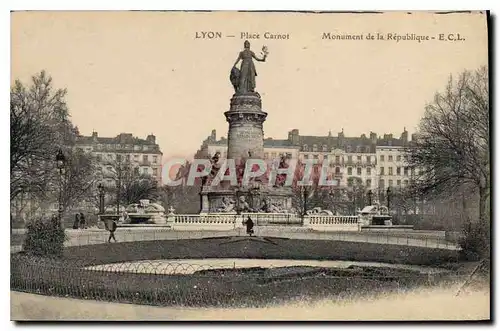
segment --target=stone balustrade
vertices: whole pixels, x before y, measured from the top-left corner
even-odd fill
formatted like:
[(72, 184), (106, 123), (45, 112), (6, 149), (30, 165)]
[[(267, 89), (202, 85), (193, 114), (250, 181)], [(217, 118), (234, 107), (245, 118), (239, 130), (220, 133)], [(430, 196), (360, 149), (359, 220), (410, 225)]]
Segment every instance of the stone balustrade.
[(242, 226), (242, 219), (241, 215), (222, 213), (198, 214), (172, 214), (167, 215), (167, 224), (174, 230), (217, 230), (224, 231), (231, 230)]
[(319, 231), (360, 231), (360, 224), (357, 216), (310, 215), (302, 217), (296, 214), (276, 213), (242, 213), (241, 215), (224, 213), (194, 214), (177, 214), (171, 213), (167, 215), (167, 224), (174, 230), (182, 231), (184, 230), (195, 231), (197, 230), (202, 231), (207, 230), (226, 231), (236, 229), (244, 226), (243, 222), (250, 217), (256, 226), (298, 226)]
[(323, 215), (307, 215), (304, 219), (304, 226), (320, 231), (360, 231), (361, 227), (359, 221), (358, 216), (345, 216)]
[(256, 226), (273, 225), (302, 225), (302, 218), (296, 214), (284, 213), (241, 213), (244, 220), (250, 217)]

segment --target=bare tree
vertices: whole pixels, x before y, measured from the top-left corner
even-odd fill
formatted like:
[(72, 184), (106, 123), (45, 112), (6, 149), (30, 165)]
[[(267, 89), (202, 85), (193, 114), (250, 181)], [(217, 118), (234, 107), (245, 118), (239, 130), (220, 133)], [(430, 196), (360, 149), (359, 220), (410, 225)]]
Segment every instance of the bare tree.
[(10, 135), (11, 139), (10, 162), (10, 173), (11, 177), (10, 186), (11, 191), (10, 196), (11, 200), (24, 193), (28, 193), (32, 196), (45, 196), (45, 192), (49, 192), (50, 184), (55, 175), (55, 162), (54, 158), (57, 150), (70, 142), (73, 128), (69, 120), (68, 110), (64, 98), (67, 90), (61, 89), (53, 90), (51, 77), (43, 71), (41, 73), (32, 77), (32, 84), (28, 87), (24, 86), (19, 80), (15, 81), (10, 93)]
[(409, 164), (411, 168), (425, 170), (415, 177), (413, 188), (424, 195), (448, 195), (459, 189), (476, 192), (479, 196), (479, 221), (484, 224), (487, 219), (487, 204), (490, 194), (490, 149), (489, 96), (488, 73), (487, 67), (483, 67), (473, 72), (464, 70), (455, 81), (451, 76), (448, 82), (445, 91), (436, 93), (433, 102), (427, 105), (425, 114), (420, 123), (418, 139), (408, 151), (409, 155)]

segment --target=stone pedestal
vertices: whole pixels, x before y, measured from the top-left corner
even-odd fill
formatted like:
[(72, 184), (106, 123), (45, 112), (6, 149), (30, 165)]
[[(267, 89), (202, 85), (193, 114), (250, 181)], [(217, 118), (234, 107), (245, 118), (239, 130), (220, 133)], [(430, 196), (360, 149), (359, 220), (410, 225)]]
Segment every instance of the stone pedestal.
[(266, 119), (267, 113), (262, 111), (261, 96), (257, 93), (248, 93), (244, 94), (234, 94), (230, 103), (230, 110), (224, 113), (229, 124), (227, 158), (238, 161), (244, 158), (263, 158), (263, 123)]
[[(241, 161), (251, 158), (256, 159), (263, 159), (264, 155), (263, 141), (264, 139), (263, 124), (268, 114), (262, 110), (261, 96), (256, 92), (240, 94), (236, 92), (231, 99), (229, 111), (224, 113), (229, 125), (227, 159), (234, 159), (237, 166)], [(265, 204), (265, 200), (274, 207), (270, 209), (290, 212), (292, 208), (292, 192), (290, 187), (276, 188), (257, 184), (250, 187), (235, 187), (207, 186), (203, 187), (200, 193), (201, 206), (200, 213), (215, 213), (224, 212), (233, 213), (237, 211), (246, 211), (261, 212)], [(248, 210), (242, 210), (241, 204), (248, 205)], [(239, 199), (244, 196), (244, 203)]]

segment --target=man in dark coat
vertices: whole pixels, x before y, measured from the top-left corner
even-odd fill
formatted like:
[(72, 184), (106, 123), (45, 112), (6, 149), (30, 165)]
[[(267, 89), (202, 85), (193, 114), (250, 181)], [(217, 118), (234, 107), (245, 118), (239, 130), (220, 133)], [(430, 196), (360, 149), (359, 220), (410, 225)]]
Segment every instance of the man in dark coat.
[(83, 212), (81, 212), (80, 215), (80, 227), (83, 229), (87, 228), (86, 227), (86, 222), (85, 217)]
[(78, 229), (80, 225), (80, 215), (81, 214), (77, 213), (75, 215), (75, 220), (73, 225), (73, 229)]
[(117, 224), (115, 220), (109, 220), (108, 223), (109, 224), (107, 227), (110, 232), (109, 239), (108, 237), (108, 242), (112, 242), (111, 241), (112, 238), (116, 243), (117, 241), (114, 234), (117, 228)]
[(251, 219), (249, 215), (245, 223), (246, 227), (246, 232), (251, 236), (253, 235), (254, 231), (253, 229), (254, 225), (253, 221)]

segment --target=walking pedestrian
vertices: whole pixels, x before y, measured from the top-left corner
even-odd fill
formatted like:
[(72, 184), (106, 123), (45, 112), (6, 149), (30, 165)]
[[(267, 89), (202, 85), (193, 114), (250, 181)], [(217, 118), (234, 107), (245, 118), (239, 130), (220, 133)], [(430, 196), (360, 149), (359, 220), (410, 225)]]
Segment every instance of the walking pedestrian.
[(245, 223), (246, 227), (246, 231), (248, 235), (252, 236), (254, 233), (254, 229), (253, 231), (254, 224), (250, 217), (249, 215)]
[(108, 239), (108, 243), (110, 243), (112, 238), (116, 243), (117, 241), (114, 234), (117, 228), (117, 224), (115, 220), (109, 220), (108, 230), (110, 231), (110, 234)]
[(86, 227), (86, 222), (85, 217), (83, 212), (81, 212), (80, 215), (80, 227), (83, 229), (87, 228)]
[(73, 224), (73, 229), (78, 229), (80, 225), (80, 215), (81, 214), (77, 213), (75, 215), (75, 220)]

